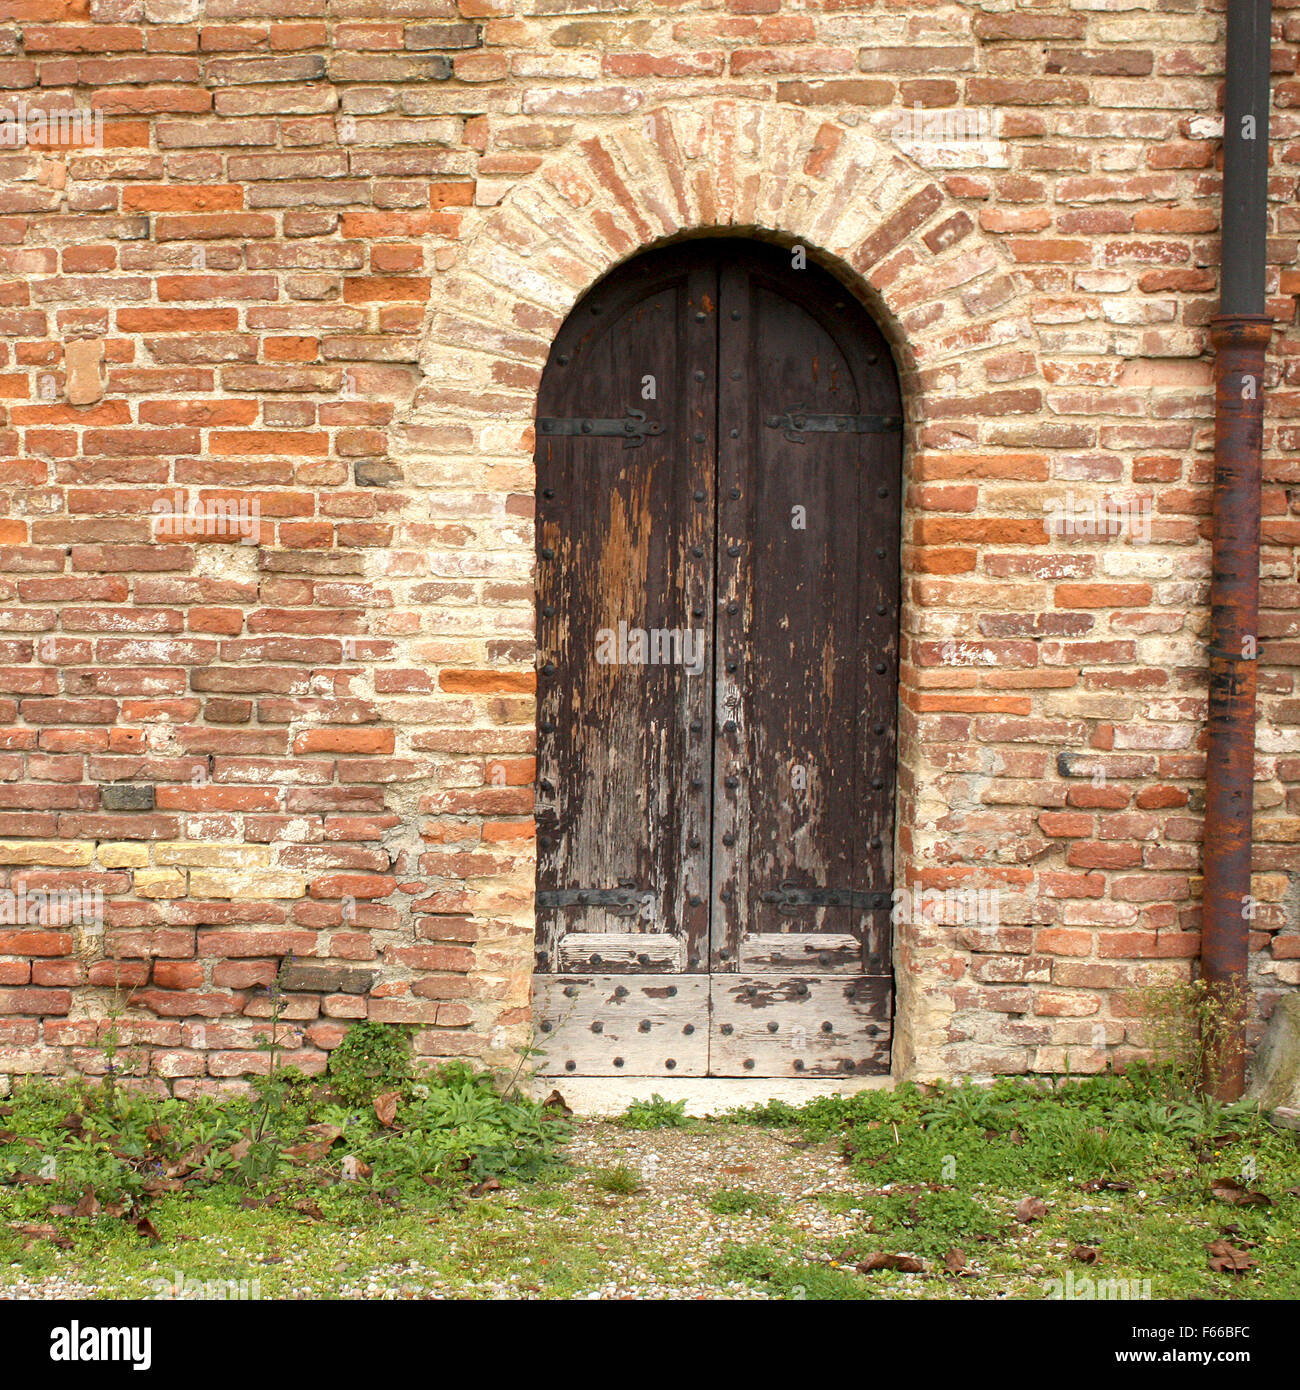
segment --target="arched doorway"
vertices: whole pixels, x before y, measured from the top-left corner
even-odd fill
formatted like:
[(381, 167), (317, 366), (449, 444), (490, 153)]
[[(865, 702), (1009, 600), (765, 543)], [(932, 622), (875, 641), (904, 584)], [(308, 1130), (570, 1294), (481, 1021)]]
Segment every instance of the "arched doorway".
[(897, 374), (882, 335), (860, 303), (798, 248), (710, 237), (647, 252), (617, 269), (585, 295), (557, 335), (539, 390), (537, 428), (538, 861), (534, 1005), (546, 1074), (589, 1076), (824, 1076), (887, 1072), (893, 995), (890, 922), (896, 737), (902, 408)]

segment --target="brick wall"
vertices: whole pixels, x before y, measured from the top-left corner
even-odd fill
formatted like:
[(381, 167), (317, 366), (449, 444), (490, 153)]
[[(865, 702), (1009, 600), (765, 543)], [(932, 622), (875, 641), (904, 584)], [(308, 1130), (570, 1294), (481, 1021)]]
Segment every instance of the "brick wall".
[[(680, 232), (731, 226), (806, 245), (870, 302), (896, 349), (909, 407), (898, 864), (915, 887), (995, 886), (1003, 895), (1000, 925), (923, 922), (899, 927), (900, 1073), (1093, 1070), (1144, 1045), (1134, 991), (1187, 974), (1196, 953), (1212, 408), (1205, 325), (1215, 308), (1221, 5), (1198, 0), (702, 0), (0, 0), (0, 81), (11, 109), (84, 107), (103, 114), (102, 147), (0, 147), (0, 868), (12, 894), (102, 893), (103, 924), (0, 923), (0, 1074), (103, 1070), (109, 1026), (132, 1044), (118, 1064), (193, 1094), (266, 1067), (267, 984), (288, 955), (290, 1062), (317, 1072), (352, 1019), (419, 1023), (419, 1053), (504, 1061), (527, 1034), (532, 880), (532, 399), (553, 333), (583, 289), (634, 250)], [(1270, 307), (1278, 322), (1268, 382), (1254, 977), (1260, 1018), (1300, 977), (1300, 661), (1295, 327), (1300, 7), (1277, 0)], [(1150, 542), (1047, 534), (1045, 501), (1131, 505), (1150, 521)], [(992, 112), (995, 146), (965, 156), (896, 137), (902, 114)]]

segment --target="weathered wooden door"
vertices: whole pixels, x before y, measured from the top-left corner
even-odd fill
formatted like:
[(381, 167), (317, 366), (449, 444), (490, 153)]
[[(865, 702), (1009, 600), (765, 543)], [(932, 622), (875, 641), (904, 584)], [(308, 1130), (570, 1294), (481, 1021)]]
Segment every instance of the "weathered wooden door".
[(688, 243), (634, 259), (591, 291), (558, 334), (537, 406), (538, 847), (535, 1009), (547, 1072), (583, 1075), (810, 1076), (887, 1071), (892, 992), (890, 949), (899, 577), (900, 396), (889, 352), (867, 313), (829, 276), (790, 250), (722, 238)]

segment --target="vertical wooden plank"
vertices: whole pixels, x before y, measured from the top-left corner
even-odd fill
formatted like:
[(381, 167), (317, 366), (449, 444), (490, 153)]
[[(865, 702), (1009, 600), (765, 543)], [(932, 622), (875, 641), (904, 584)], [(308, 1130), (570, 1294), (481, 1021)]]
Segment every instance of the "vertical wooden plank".
[(738, 967), (741, 932), (750, 915), (748, 864), (751, 850), (751, 781), (747, 775), (752, 701), (749, 631), (753, 612), (752, 563), (752, 453), (762, 403), (756, 388), (756, 327), (747, 257), (731, 257), (721, 264), (719, 278), (719, 417), (717, 463), (717, 571), (713, 702), (714, 720), (711, 969), (714, 974), (734, 972)]

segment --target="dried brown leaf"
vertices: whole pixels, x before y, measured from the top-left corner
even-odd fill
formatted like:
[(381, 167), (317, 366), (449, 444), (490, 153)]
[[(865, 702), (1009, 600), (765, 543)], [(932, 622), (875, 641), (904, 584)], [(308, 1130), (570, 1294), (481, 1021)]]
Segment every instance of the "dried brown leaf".
[(99, 1216), (101, 1209), (101, 1205), (95, 1193), (92, 1185), (88, 1183), (84, 1186), (83, 1194), (76, 1204), (74, 1210), (74, 1216), (85, 1218), (93, 1218)]
[(574, 1112), (567, 1104), (558, 1089), (553, 1089), (542, 1103), (542, 1109), (545, 1115), (551, 1118), (570, 1118)]
[(1016, 1211), (1017, 1219), (1023, 1223), (1029, 1223), (1042, 1218), (1047, 1214), (1048, 1208), (1041, 1198), (1031, 1196), (1022, 1200), (1017, 1207)]
[(924, 1264), (914, 1257), (882, 1252), (872, 1252), (855, 1266), (856, 1271), (864, 1274), (883, 1269), (912, 1273), (924, 1272)]
[(44, 1223), (9, 1222), (9, 1226), (20, 1234), (29, 1238), (25, 1248), (29, 1248), (38, 1240), (48, 1240), (60, 1248), (69, 1249), (73, 1247), (73, 1241), (59, 1232), (52, 1224)]
[(395, 1128), (395, 1118), (398, 1104), (401, 1098), (400, 1091), (389, 1091), (376, 1096), (373, 1102), (374, 1112), (381, 1125), (387, 1128)]
[(1229, 1176), (1214, 1179), (1210, 1186), (1211, 1193), (1216, 1199), (1233, 1205), (1244, 1206), (1256, 1205), (1261, 1206), (1271, 1206), (1273, 1201), (1262, 1192), (1248, 1189), (1236, 1178)]
[(1212, 1271), (1240, 1275), (1252, 1268), (1258, 1267), (1258, 1262), (1249, 1256), (1246, 1251), (1225, 1240), (1217, 1240), (1207, 1245), (1209, 1267)]

